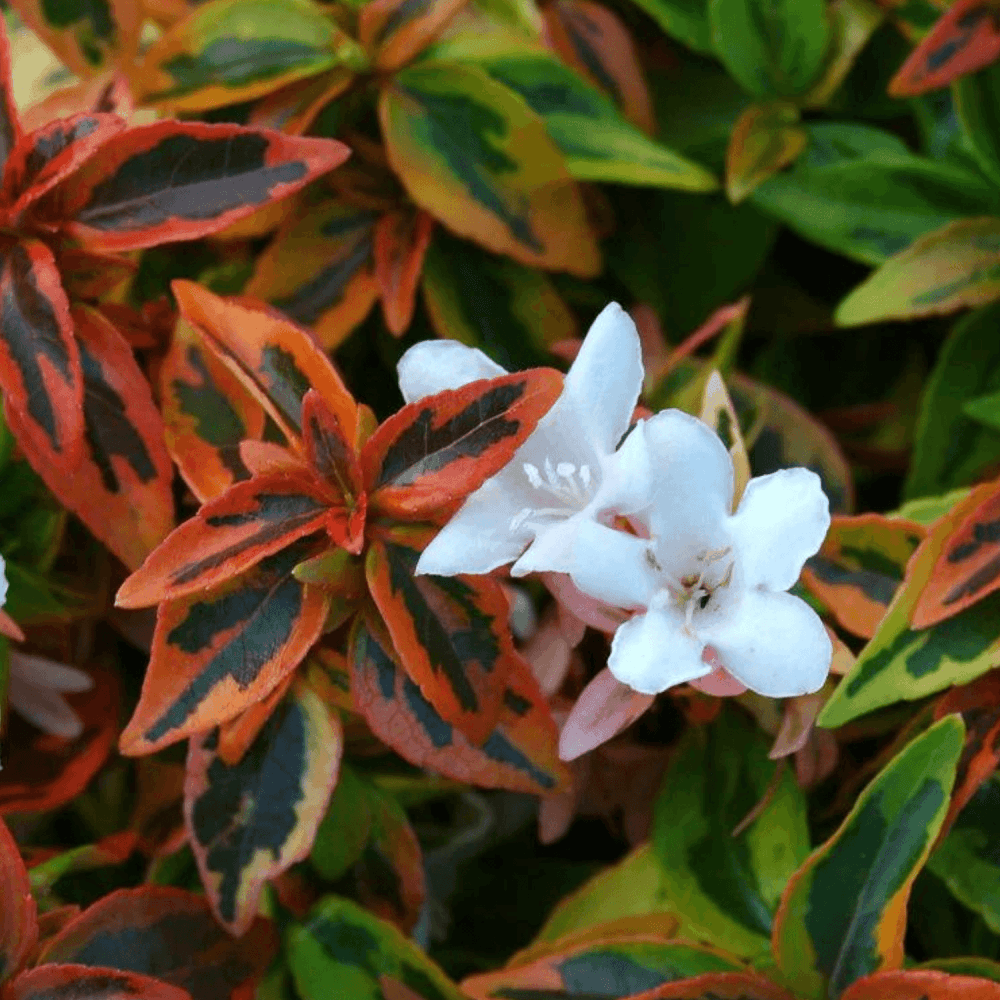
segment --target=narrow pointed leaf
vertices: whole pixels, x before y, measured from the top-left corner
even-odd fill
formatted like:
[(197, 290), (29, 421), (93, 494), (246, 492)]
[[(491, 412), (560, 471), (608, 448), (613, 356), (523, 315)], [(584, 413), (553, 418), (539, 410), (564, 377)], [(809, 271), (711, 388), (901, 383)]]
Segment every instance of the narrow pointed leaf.
[(420, 0), (419, 4), (405, 0), (374, 0), (362, 8), (358, 20), (358, 37), (364, 47), (374, 55), (375, 66), (381, 71), (394, 71), (412, 61), (441, 31), (456, 13), (464, 7), (468, 0)]
[(853, 517), (835, 516), (820, 551), (805, 563), (802, 580), (807, 589), (824, 603), (840, 625), (855, 635), (870, 638), (874, 635), (904, 577), (908, 561), (926, 534), (926, 528), (916, 522), (874, 514), (865, 514)]
[(5, 1000), (60, 1000), (65, 997), (71, 997), (75, 1000), (192, 1000), (185, 990), (151, 977), (110, 968), (88, 967), (80, 965), (44, 965), (23, 973), (7, 987), (4, 994)]
[(960, 77), (984, 68), (1000, 57), (1000, 16), (996, 7), (986, 0), (958, 0), (940, 18), (930, 31), (918, 44), (889, 84), (889, 94), (896, 97), (910, 97), (947, 85)]
[(971, 976), (946, 974), (940, 971), (911, 969), (913, 970), (884, 972), (864, 977), (851, 984), (842, 995), (842, 1000), (885, 1000), (890, 997), (894, 1000), (1000, 1000), (1000, 984)]
[(653, 140), (625, 119), (610, 100), (549, 54), (521, 50), (478, 60), (491, 76), (522, 97), (528, 106), (544, 120), (547, 132), (564, 157), (570, 174), (578, 180), (643, 185), (691, 191), (709, 191), (719, 187), (716, 178), (701, 166)]
[(88, 112), (53, 121), (24, 137), (11, 152), (3, 171), (3, 190), (13, 204), (10, 210), (15, 217), (96, 154), (105, 143), (126, 128), (126, 122), (117, 115)]
[(41, 960), (48, 963), (72, 963), (89, 966), (110, 966), (125, 971), (155, 976), (186, 991), (193, 1000), (243, 1000), (277, 951), (278, 937), (269, 922), (258, 918), (242, 938), (233, 938), (217, 923), (205, 898), (182, 889), (154, 886), (118, 890), (102, 898), (64, 927), (45, 947)]
[(124, 753), (144, 754), (231, 719), (264, 696), (301, 661), (322, 631), (328, 602), (320, 590), (299, 583), (292, 575), (293, 567), (314, 552), (313, 540), (307, 538), (296, 542), (220, 587), (164, 604), (159, 608), (150, 661), (138, 706), (120, 741)]
[(137, 0), (89, 0), (85, 3), (71, 0), (54, 4), (41, 0), (18, 0), (17, 11), (20, 17), (59, 57), (75, 73), (86, 78), (116, 63), (127, 66), (138, 50), (140, 31), (144, 14), (142, 3)]
[(808, 144), (808, 135), (798, 124), (800, 116), (797, 107), (790, 101), (777, 101), (766, 104), (751, 105), (741, 116), (733, 128), (727, 153), (726, 172), (726, 190), (730, 201), (735, 204), (746, 198), (760, 183), (795, 161)]
[(953, 616), (1000, 588), (1000, 551), (998, 531), (1000, 527), (1000, 489), (995, 482), (991, 489), (980, 487), (953, 509), (957, 522), (951, 535), (944, 543), (930, 576), (913, 610), (911, 622), (915, 629), (927, 628)]
[(541, 119), (504, 86), (472, 66), (426, 62), (400, 71), (381, 91), (379, 113), (389, 161), (415, 202), (458, 234), (528, 264), (590, 277), (600, 269), (599, 250), (586, 221), (581, 196)]
[(448, 390), (407, 405), (382, 424), (366, 444), (361, 458), (373, 508), (400, 518), (416, 520), (432, 516), (446, 503), (466, 496), (503, 467), (560, 395), (563, 377), (552, 369), (535, 369), (520, 373), (471, 383), (456, 390)]
[(280, 703), (240, 762), (229, 767), (217, 754), (218, 730), (192, 738), (189, 749), (185, 785), (185, 822), (201, 877), (216, 916), (227, 929), (239, 936), (251, 926), (265, 883), (307, 855), (337, 779), (342, 749), (342, 734), (339, 721), (306, 684), (296, 683)]
[(183, 318), (177, 322), (171, 344), (160, 368), (160, 394), (162, 402), (166, 444), (183, 477), (199, 500), (203, 502), (218, 496), (235, 483), (251, 477), (240, 456), (239, 447), (243, 440), (261, 438), (266, 416), (261, 405), (205, 346), (195, 329)]
[(837, 997), (860, 976), (903, 966), (907, 903), (914, 879), (925, 863), (943, 821), (965, 735), (959, 716), (949, 716), (915, 739), (882, 770), (863, 792), (835, 834), (811, 855), (786, 886), (775, 922), (772, 945), (782, 975), (806, 998)]
[(985, 217), (959, 220), (927, 234), (887, 261), (842, 301), (836, 312), (836, 322), (842, 326), (853, 326), (890, 319), (902, 319), (953, 312), (964, 306), (978, 306), (1000, 298), (1000, 218)]
[(351, 635), (351, 687), (355, 702), (375, 734), (407, 761), (457, 780), (484, 786), (538, 794), (555, 792), (568, 782), (568, 769), (558, 758), (556, 728), (533, 679), (523, 671), (517, 682), (506, 690), (500, 722), (481, 746), (473, 744), (454, 726), (447, 722), (426, 698), (401, 665), (399, 657), (383, 628), (359, 618)]
[[(288, 958), (298, 991), (304, 1000), (317, 1000), (335, 996), (350, 997), (354, 1000), (391, 1000), (400, 996), (414, 997), (418, 1000), (463, 1000), (463, 994), (421, 950), (394, 927), (346, 899), (330, 896), (315, 906), (305, 921), (290, 928), (288, 939)], [(387, 980), (407, 988), (408, 993), (395, 993), (381, 984)]]
[(18, 419), (17, 436), (32, 466), (39, 472), (53, 461), (73, 463), (83, 447), (83, 376), (68, 303), (51, 250), (38, 240), (5, 245), (0, 251), (0, 376), (7, 420)]
[(220, 230), (273, 201), (297, 190), (313, 178), (336, 167), (350, 155), (346, 146), (333, 140), (286, 137), (282, 134), (232, 125), (167, 120), (132, 128), (104, 144), (101, 156), (92, 159), (70, 179), (57, 186), (43, 202), (67, 220), (69, 232), (91, 249), (117, 251), (142, 248), (170, 241), (193, 239)]
[[(82, 453), (76, 456), (52, 455), (35, 469), (64, 506), (76, 513), (97, 537), (130, 568), (136, 567), (173, 527), (172, 465), (163, 440), (163, 425), (147, 383), (126, 341), (100, 312), (81, 305), (72, 311), (77, 349), (84, 379), (83, 414), (85, 433)], [(20, 413), (13, 411), (9, 418), (10, 427), (19, 438), (29, 430)]]
[(408, 328), (416, 306), (416, 296), (426, 252), (430, 243), (433, 227), (433, 218), (419, 209), (415, 212), (403, 211), (384, 214), (374, 228), (373, 254), (375, 274), (378, 283), (386, 325), (395, 336), (401, 336)]
[(461, 984), (463, 991), (475, 1000), (496, 1000), (514, 995), (529, 996), (533, 993), (556, 1000), (578, 995), (599, 997), (628, 996), (654, 990), (665, 984), (707, 974), (739, 971), (742, 965), (738, 960), (725, 958), (712, 948), (685, 942), (666, 942), (659, 935), (635, 933), (630, 935), (596, 937), (579, 944), (573, 943), (562, 949), (551, 948), (543, 957), (528, 963), (518, 963), (502, 970), (467, 977)]
[(304, 536), (323, 530), (333, 515), (330, 505), (335, 496), (310, 474), (277, 473), (238, 483), (219, 497), (202, 506), (196, 515), (177, 528), (122, 585), (115, 600), (119, 607), (145, 607), (214, 587), (243, 572)]
[(300, 432), (302, 399), (310, 388), (316, 389), (337, 418), (349, 440), (354, 440), (357, 424), (357, 406), (330, 361), (308, 333), (274, 310), (251, 299), (224, 299), (191, 282), (175, 280), (172, 287), (182, 314), (258, 397), (281, 427), (293, 438)]
[(592, 0), (560, 0), (542, 9), (551, 40), (560, 58), (582, 76), (609, 96), (633, 125), (650, 135), (656, 134), (656, 126), (651, 97), (643, 75), (642, 66), (635, 45), (624, 24), (612, 10)]
[(29, 876), (15, 841), (4, 822), (0, 819), (0, 897), (4, 904), (0, 907), (0, 983), (13, 977), (25, 963), (37, 944), (38, 938), (37, 908), (31, 893)]
[[(911, 628), (912, 613), (930, 578), (939, 556), (963, 516), (961, 508), (954, 508), (936, 521), (909, 561), (905, 577), (871, 641), (864, 647), (853, 669), (843, 678), (817, 719), (817, 725), (833, 728), (881, 707), (902, 700), (917, 700), (956, 684), (970, 683), (996, 665), (1000, 644), (994, 624), (1000, 609), (1000, 596), (996, 593), (937, 625), (923, 630)], [(987, 484), (971, 494), (971, 507), (988, 495), (993, 484)]]
[(333, 202), (327, 202), (295, 214), (281, 229), (273, 241), (257, 259), (254, 274), (245, 289), (247, 294), (268, 300), (298, 322), (311, 328), (326, 349), (333, 350), (366, 317), (377, 298), (379, 287), (372, 269), (373, 234), (377, 213)]
[(337, 46), (349, 42), (319, 5), (309, 0), (213, 0), (197, 7), (186, 17), (172, 26), (146, 51), (133, 83), (137, 100), (173, 112), (201, 111), (262, 97), (287, 84), (331, 68), (338, 63)]

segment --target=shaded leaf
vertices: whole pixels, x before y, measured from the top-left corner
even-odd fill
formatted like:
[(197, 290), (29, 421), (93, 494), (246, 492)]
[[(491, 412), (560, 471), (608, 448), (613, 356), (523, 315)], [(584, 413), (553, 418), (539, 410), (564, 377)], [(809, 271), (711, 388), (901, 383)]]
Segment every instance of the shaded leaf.
[(592, 276), (600, 267), (598, 246), (586, 220), (581, 196), (542, 121), (517, 96), (473, 66), (425, 62), (398, 72), (380, 93), (379, 112), (389, 162), (416, 203), (460, 235), (531, 265), (563, 270), (583, 277)]
[(293, 567), (314, 552), (314, 540), (306, 538), (261, 561), (256, 566), (215, 589), (167, 603), (159, 607), (150, 660), (137, 708), (119, 743), (124, 753), (144, 754), (229, 720), (263, 697), (300, 662), (322, 631), (325, 619), (327, 599), (321, 590), (298, 583), (292, 574)]
[(165, 428), (165, 442), (184, 479), (201, 502), (217, 497), (236, 482), (251, 476), (240, 456), (239, 447), (243, 440), (261, 438), (266, 417), (263, 408), (204, 344), (195, 329), (183, 317), (176, 325), (169, 349), (160, 367), (160, 390)]
[(957, 81), (953, 91), (954, 103), (964, 140), (980, 169), (996, 183), (1000, 183), (1000, 135), (997, 131), (997, 123), (1000, 119), (1000, 65), (994, 64), (976, 73), (964, 76)]
[(831, 31), (831, 38), (824, 67), (820, 76), (802, 100), (807, 107), (821, 107), (829, 103), (847, 78), (856, 61), (885, 16), (883, 8), (867, 0), (833, 0), (828, 9)]
[[(334, 996), (350, 997), (354, 1000), (394, 1000), (401, 996), (414, 996), (420, 1000), (462, 1000), (462, 993), (422, 951), (396, 929), (348, 900), (330, 896), (316, 905), (306, 921), (291, 928), (288, 939), (288, 957), (297, 989), (304, 1000), (318, 1000)], [(402, 994), (380, 985), (386, 980), (400, 984), (411, 992)]]
[(958, 0), (940, 18), (930, 31), (918, 44), (888, 85), (890, 95), (897, 97), (914, 96), (936, 88), (943, 87), (960, 77), (986, 67), (1000, 57), (1000, 25), (997, 8), (984, 0)]
[(951, 312), (964, 306), (979, 306), (1000, 298), (1000, 218), (984, 217), (957, 221), (924, 235), (886, 262), (842, 301), (836, 310), (836, 322), (842, 326), (852, 326), (890, 319), (901, 319)]
[(5, 168), (8, 159), (22, 137), (22, 125), (14, 97), (13, 90), (10, 44), (5, 24), (0, 27), (0, 132), (0, 168)]
[[(963, 515), (960, 507), (944, 515), (932, 528), (911, 557), (903, 583), (892, 601), (874, 636), (861, 652), (853, 669), (843, 679), (817, 719), (819, 725), (833, 728), (882, 706), (902, 700), (916, 700), (955, 684), (969, 683), (995, 665), (999, 641), (994, 624), (1000, 603), (1000, 595), (993, 595), (930, 629), (916, 630), (910, 627), (912, 613), (942, 551)], [(987, 485), (971, 496), (981, 498), (992, 488)]]
[(269, 922), (258, 918), (244, 936), (236, 940), (218, 925), (204, 897), (173, 887), (144, 886), (139, 888), (117, 890), (105, 896), (65, 926), (44, 948), (40, 961), (108, 967), (152, 976), (186, 990), (193, 1000), (242, 1000), (277, 952), (279, 938)]
[(808, 560), (803, 569), (802, 581), (810, 592), (822, 601), (841, 625), (853, 634), (868, 638), (873, 636), (904, 576), (907, 562), (926, 533), (926, 529), (916, 522), (874, 514), (865, 514), (852, 517), (835, 516), (820, 551)]
[(860, 976), (903, 966), (907, 900), (914, 880), (927, 859), (945, 815), (965, 732), (958, 716), (948, 716), (913, 741), (887, 765), (865, 789), (835, 834), (812, 854), (786, 886), (775, 921), (773, 940), (775, 958), (783, 975), (805, 997), (836, 997)]
[(151, 977), (115, 969), (62, 964), (56, 965), (44, 965), (23, 973), (7, 987), (4, 994), (5, 1000), (61, 1000), (67, 996), (76, 1000), (192, 1000), (185, 990)]
[(653, 18), (664, 32), (697, 52), (704, 54), (715, 54), (708, 12), (708, 0), (636, 0), (638, 6)]
[(143, 60), (132, 81), (137, 100), (174, 112), (204, 110), (258, 98), (296, 80), (322, 72), (338, 64), (338, 48), (357, 48), (318, 5), (309, 0), (214, 0), (196, 6), (189, 15), (169, 28), (144, 54)]
[(299, 211), (283, 226), (272, 242), (256, 260), (254, 273), (245, 289), (247, 294), (265, 298), (300, 323), (309, 326), (327, 349), (334, 349), (366, 317), (379, 294), (379, 285), (373, 270), (372, 254), (377, 213), (334, 202), (325, 203)]
[(20, 970), (37, 944), (39, 934), (36, 905), (32, 895), (28, 873), (15, 841), (5, 823), (0, 818), (0, 897), (4, 901), (0, 911), (0, 983), (11, 978)]
[(131, 128), (105, 143), (100, 154), (55, 188), (40, 204), (67, 220), (67, 231), (91, 249), (114, 251), (137, 249), (170, 241), (190, 240), (222, 229), (268, 203), (296, 191), (313, 178), (336, 167), (350, 155), (347, 147), (333, 140), (289, 137), (277, 133), (231, 125), (166, 120)]
[(569, 780), (565, 765), (560, 762), (556, 753), (557, 731), (543, 699), (531, 675), (523, 670), (506, 692), (499, 723), (480, 747), (472, 743), (455, 727), (446, 721), (407, 675), (384, 628), (359, 618), (351, 635), (351, 687), (355, 703), (376, 735), (405, 759), (449, 777), (479, 785), (539, 794), (556, 791)]
[(340, 722), (305, 684), (293, 685), (238, 764), (228, 766), (217, 756), (218, 734), (216, 730), (190, 740), (185, 785), (185, 822), (201, 877), (216, 916), (232, 934), (243, 934), (252, 924), (265, 883), (307, 856), (337, 777), (342, 749)]
[(396, 336), (401, 336), (410, 325), (416, 304), (416, 295), (423, 267), (424, 257), (430, 244), (433, 227), (433, 218), (420, 210), (388, 213), (380, 218), (374, 229), (373, 254), (375, 275), (378, 283), (386, 326)]
[(457, 389), (444, 391), (408, 404), (379, 426), (362, 450), (361, 461), (373, 509), (408, 521), (431, 517), (452, 500), (463, 499), (507, 463), (561, 393), (563, 377), (553, 369), (535, 369), (524, 372), (474, 382)]
[(231, 369), (257, 397), (290, 438), (294, 439), (300, 431), (302, 400), (310, 388), (315, 388), (335, 415), (349, 440), (353, 440), (357, 427), (357, 406), (337, 372), (310, 334), (276, 311), (252, 299), (221, 298), (192, 282), (174, 281), (172, 287), (182, 314), (203, 337), (206, 344), (216, 350)]
[(766, 104), (755, 104), (748, 108), (737, 122), (731, 135), (726, 164), (726, 191), (730, 201), (735, 204), (747, 197), (756, 187), (770, 176), (794, 162), (808, 144), (808, 134), (798, 126), (799, 114), (797, 107), (789, 101), (777, 101)]
[(358, 18), (358, 37), (364, 47), (374, 55), (375, 66), (382, 71), (394, 71), (412, 61), (441, 31), (468, 0), (420, 0), (416, 3), (406, 0), (373, 0), (363, 6)]

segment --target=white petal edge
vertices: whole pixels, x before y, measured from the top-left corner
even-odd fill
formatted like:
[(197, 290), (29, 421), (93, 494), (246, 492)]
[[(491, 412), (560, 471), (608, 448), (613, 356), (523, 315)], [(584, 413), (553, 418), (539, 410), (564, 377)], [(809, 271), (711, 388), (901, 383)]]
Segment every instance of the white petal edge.
[(613, 638), (608, 667), (616, 679), (642, 694), (655, 695), (671, 687), (708, 674), (714, 669), (702, 660), (702, 643), (683, 630), (680, 618), (662, 609), (654, 608), (644, 614), (636, 615), (620, 627)]
[(818, 551), (830, 526), (829, 501), (822, 489), (820, 476), (802, 467), (782, 470), (750, 480), (737, 511), (727, 524), (745, 584), (749, 587), (761, 586), (774, 591), (785, 591), (795, 583), (806, 560)]
[(727, 615), (716, 618), (709, 627), (699, 629), (701, 635), (716, 651), (726, 670), (751, 690), (768, 697), (781, 698), (810, 694), (821, 688), (829, 672), (832, 655), (832, 643), (820, 618), (803, 600), (786, 593), (752, 589), (744, 592), (739, 602)]
[(649, 559), (650, 549), (649, 541), (589, 520), (582, 519), (577, 528), (570, 575), (575, 586), (586, 595), (610, 606), (626, 609), (648, 608), (662, 585)]
[(507, 371), (481, 351), (454, 340), (422, 341), (407, 350), (397, 364), (397, 373), (401, 392), (406, 404), (448, 389), (455, 389), (474, 381), (506, 375)]
[(605, 307), (592, 324), (566, 377), (565, 392), (595, 448), (604, 455), (612, 453), (629, 425), (640, 393), (644, 376), (640, 341), (634, 322), (618, 303), (611, 303)]
[(6, 565), (1, 555), (0, 558), (0, 608), (5, 604), (8, 588), (8, 583), (6, 575)]

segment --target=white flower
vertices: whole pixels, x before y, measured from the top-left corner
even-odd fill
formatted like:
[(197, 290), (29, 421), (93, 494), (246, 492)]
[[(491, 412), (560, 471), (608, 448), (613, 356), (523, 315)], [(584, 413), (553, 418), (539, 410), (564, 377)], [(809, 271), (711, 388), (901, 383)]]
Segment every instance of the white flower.
[[(618, 447), (630, 424), (643, 380), (640, 342), (633, 322), (619, 305), (612, 303), (596, 318), (566, 378), (563, 393), (507, 465), (468, 497), (462, 507), (422, 553), (416, 572), (441, 575), (482, 574), (511, 562), (514, 577), (533, 572), (567, 572), (573, 563), (573, 549), (579, 526), (593, 519), (610, 521), (616, 515), (629, 513), (648, 503), (649, 472), (642, 440), (630, 436)], [(398, 366), (401, 389), (407, 402), (475, 380), (505, 374), (504, 370), (481, 353), (451, 340), (417, 344), (404, 355)]]
[(636, 519), (648, 528), (649, 538), (642, 538), (593, 522), (581, 526), (571, 577), (580, 590), (616, 607), (641, 610), (616, 630), (608, 665), (616, 679), (647, 695), (708, 675), (719, 665), (748, 688), (769, 697), (789, 697), (820, 689), (831, 665), (832, 645), (821, 620), (805, 602), (785, 591), (796, 582), (805, 560), (819, 549), (830, 523), (828, 503), (816, 474), (803, 468), (788, 469), (751, 480), (736, 511), (732, 514), (734, 476), (731, 458), (717, 435), (694, 417), (669, 409), (638, 425), (631, 436), (644, 436), (652, 469), (652, 506)]

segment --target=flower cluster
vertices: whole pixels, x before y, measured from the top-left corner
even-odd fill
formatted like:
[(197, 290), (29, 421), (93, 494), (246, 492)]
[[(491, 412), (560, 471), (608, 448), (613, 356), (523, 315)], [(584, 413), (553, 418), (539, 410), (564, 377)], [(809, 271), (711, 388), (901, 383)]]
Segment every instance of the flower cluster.
[[(568, 593), (597, 602), (617, 620), (608, 666), (615, 679), (645, 696), (691, 681), (710, 693), (733, 694), (748, 689), (769, 697), (790, 697), (818, 691), (829, 673), (832, 643), (819, 617), (804, 601), (788, 593), (807, 559), (819, 549), (830, 524), (828, 502), (816, 473), (803, 468), (786, 469), (751, 480), (734, 510), (734, 464), (724, 444), (704, 422), (674, 408), (632, 422), (644, 375), (636, 326), (618, 304), (611, 304), (596, 318), (567, 377), (562, 395), (506, 467), (476, 490), (421, 555), (417, 572), (441, 575), (482, 574), (509, 563), (514, 577), (539, 572), (560, 599)], [(407, 401), (504, 372), (481, 352), (456, 342), (420, 342), (399, 361), (400, 386)]]

